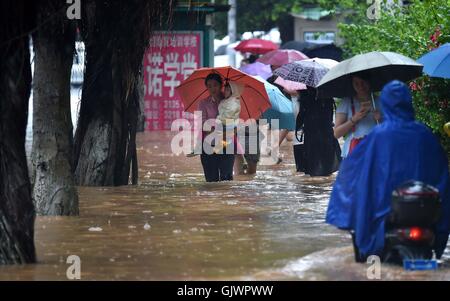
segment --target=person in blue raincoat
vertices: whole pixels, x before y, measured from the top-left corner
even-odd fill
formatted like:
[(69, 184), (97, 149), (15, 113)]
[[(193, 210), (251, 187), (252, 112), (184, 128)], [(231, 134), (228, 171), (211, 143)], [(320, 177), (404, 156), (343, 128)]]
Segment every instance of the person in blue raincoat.
[(447, 157), (438, 140), (425, 125), (415, 121), (414, 110), (412, 104), (412, 98), (408, 87), (400, 81), (392, 81), (383, 88), (381, 95), (381, 103), (384, 114), (384, 122), (376, 127), (354, 150), (341, 164), (338, 176), (334, 185), (327, 211), (326, 222), (341, 229), (354, 231), (354, 242), (362, 258), (372, 255), (382, 256), (384, 245), (384, 233), (385, 220), (390, 210), (391, 194), (396, 187), (409, 180), (417, 180), (436, 187), (439, 191), (442, 202), (442, 215), (437, 227), (437, 233), (435, 243), (436, 257), (440, 258), (445, 248), (448, 239), (450, 227), (450, 183)]

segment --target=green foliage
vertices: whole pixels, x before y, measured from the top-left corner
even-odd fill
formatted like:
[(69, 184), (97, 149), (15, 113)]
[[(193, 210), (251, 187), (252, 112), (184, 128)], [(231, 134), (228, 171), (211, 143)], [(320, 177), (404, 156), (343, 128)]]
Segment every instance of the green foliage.
[[(407, 6), (388, 9), (384, 4), (382, 7), (380, 19), (373, 21), (363, 17), (367, 12), (363, 9), (356, 10), (354, 18), (358, 19), (358, 23), (339, 24), (340, 34), (345, 40), (343, 47), (347, 57), (371, 51), (390, 51), (400, 53), (413, 59), (417, 59), (432, 49), (450, 41), (450, 0), (426, 0), (422, 1), (414, 0)], [(417, 119), (429, 126), (435, 134), (439, 136), (443, 145), (450, 155), (450, 140), (443, 131), (443, 125), (450, 120), (450, 80), (429, 77), (425, 75), (411, 83)]]
[[(245, 32), (262, 31), (267, 31), (274, 27), (279, 26), (280, 23), (284, 21), (283, 19), (288, 18), (290, 13), (295, 12), (301, 12), (304, 7), (308, 5), (319, 6), (330, 8), (334, 7), (338, 1), (314, 0), (276, 0), (237, 0), (237, 29), (238, 35)], [(215, 28), (217, 37), (221, 38), (227, 34), (227, 14), (225, 13), (215, 14)], [(216, 0), (216, 4), (227, 4), (229, 0)], [(348, 0), (344, 1), (353, 2)]]

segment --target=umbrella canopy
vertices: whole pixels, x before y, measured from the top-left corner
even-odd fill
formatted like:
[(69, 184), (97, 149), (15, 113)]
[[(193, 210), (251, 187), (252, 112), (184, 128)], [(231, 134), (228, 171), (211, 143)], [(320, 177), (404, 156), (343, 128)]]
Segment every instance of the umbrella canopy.
[(316, 87), (323, 76), (327, 73), (329, 69), (318, 63), (313, 60), (308, 61), (304, 60), (302, 61), (298, 61), (284, 65), (274, 71), (274, 75), (280, 76), (282, 78), (289, 81), (293, 81), (301, 83), (311, 87)]
[(254, 78), (263, 83), (271, 104), (271, 109), (277, 111), (281, 113), (286, 113), (293, 114), (292, 102), (281, 92), (279, 88), (265, 80), (261, 77), (259, 76), (255, 76)]
[(275, 81), (275, 83), (281, 86), (288, 91), (292, 91), (305, 90), (307, 89), (307, 86), (304, 84), (303, 83), (286, 80), (280, 77), (277, 77)]
[(438, 77), (450, 79), (450, 43), (447, 43), (437, 48), (426, 54), (416, 61), (424, 65), (423, 72), (432, 77)]
[(272, 74), (272, 70), (271, 70), (270, 66), (264, 64), (259, 62), (253, 62), (255, 63), (245, 65), (239, 68), (241, 71), (254, 76), (260, 76), (264, 79), (265, 79), (269, 78)]
[(273, 50), (278, 49), (278, 45), (268, 40), (258, 39), (250, 39), (240, 42), (235, 48), (235, 50), (242, 52), (246, 52), (256, 54), (264, 54), (268, 52)]
[(217, 55), (226, 55), (227, 53), (227, 48), (228, 44), (224, 45), (222, 45), (217, 48), (214, 53), (215, 57)]
[(325, 97), (347, 97), (354, 94), (354, 90), (352, 84), (352, 76), (359, 72), (363, 71), (368, 74), (371, 79), (370, 83), (372, 91), (380, 91), (386, 83), (396, 79), (406, 82), (415, 78), (422, 74), (423, 65), (422, 65), (407, 57), (397, 53), (389, 52), (376, 52), (376, 51), (358, 55), (341, 62), (330, 70), (321, 80), (318, 86), (320, 94)]
[(240, 118), (244, 120), (252, 118), (256, 119), (260, 117), (262, 113), (271, 107), (267, 93), (263, 82), (234, 68), (227, 66), (228, 67), (210, 68), (201, 68), (196, 70), (175, 89), (181, 98), (184, 106), (184, 110), (188, 112), (194, 112), (197, 108), (200, 101), (208, 97), (209, 93), (204, 82), (207, 76), (212, 73), (217, 73), (223, 78), (224, 82), (235, 82), (244, 86), (243, 91), (240, 96), (241, 102), (241, 107)]
[(297, 50), (303, 53), (309, 57), (316, 57), (332, 59), (338, 61), (342, 61), (342, 53), (343, 53), (342, 49), (333, 44), (324, 44), (307, 42), (293, 41), (289, 41), (284, 44), (279, 48), (284, 49), (292, 49)]
[[(273, 120), (278, 120), (278, 129), (285, 129), (291, 131), (295, 130), (296, 122), (293, 113), (282, 113), (270, 108), (268, 110), (264, 112), (261, 118), (262, 119), (266, 119), (268, 124), (272, 124)], [(272, 129), (276, 129), (273, 126)]]
[(332, 59), (322, 58), (315, 57), (315, 58), (308, 59), (305, 61), (314, 61), (329, 69), (333, 68), (335, 66), (340, 63), (337, 61)]
[(293, 113), (293, 106), (291, 101), (287, 98), (284, 95), (277, 87), (271, 84), (262, 78), (258, 76), (256, 76), (257, 79), (264, 83), (265, 88), (270, 100), (272, 107), (265, 111), (261, 118), (266, 119), (269, 124), (273, 119), (278, 119), (279, 123), (279, 128), (282, 129), (295, 130), (295, 121)]
[[(288, 80), (286, 80), (280, 77), (278, 77), (275, 81), (276, 84), (278, 84), (287, 90), (290, 91), (304, 90), (307, 88), (305, 84)], [(310, 59), (303, 60), (305, 61), (314, 61), (329, 69), (333, 67), (338, 64), (338, 62), (334, 60), (330, 59), (314, 58)]]
[(278, 49), (269, 52), (265, 54), (256, 61), (258, 61), (264, 64), (268, 65), (272, 65), (279, 66), (296, 61), (304, 60), (309, 58), (304, 54), (299, 51), (295, 50), (285, 49)]

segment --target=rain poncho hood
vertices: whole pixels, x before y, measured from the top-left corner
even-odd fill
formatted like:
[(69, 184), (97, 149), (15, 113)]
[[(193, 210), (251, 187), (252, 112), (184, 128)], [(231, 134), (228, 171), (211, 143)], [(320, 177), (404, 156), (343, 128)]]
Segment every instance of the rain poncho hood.
[(438, 259), (442, 254), (448, 238), (450, 225), (450, 187), (447, 157), (438, 140), (427, 127), (420, 123), (415, 121), (411, 95), (406, 85), (399, 81), (392, 81), (384, 87), (381, 96), (381, 103), (383, 110), (384, 122), (376, 127), (354, 150), (341, 164), (338, 176), (334, 185), (326, 216), (326, 222), (341, 229), (354, 230), (356, 244), (362, 256), (381, 255), (384, 245), (384, 232), (385, 220), (390, 210), (391, 195), (393, 190), (403, 183), (409, 180), (418, 180), (436, 187), (439, 191), (442, 202), (442, 215), (437, 227), (437, 234), (435, 246)]

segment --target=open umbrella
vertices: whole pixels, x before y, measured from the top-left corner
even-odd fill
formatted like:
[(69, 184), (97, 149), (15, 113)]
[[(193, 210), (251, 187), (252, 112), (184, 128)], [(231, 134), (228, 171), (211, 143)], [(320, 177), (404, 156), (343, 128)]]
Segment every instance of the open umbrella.
[(271, 104), (271, 108), (269, 109), (277, 111), (281, 113), (286, 113), (293, 114), (292, 102), (281, 92), (279, 88), (265, 80), (262, 77), (258, 76), (254, 76), (256, 79), (263, 83), (265, 88)]
[(259, 62), (253, 62), (255, 63), (245, 65), (239, 68), (241, 71), (254, 76), (260, 76), (265, 79), (269, 78), (272, 74), (272, 70), (271, 70), (270, 66), (264, 64)]
[(373, 92), (381, 90), (385, 84), (393, 80), (409, 81), (421, 75), (423, 66), (410, 58), (397, 53), (389, 52), (378, 52), (376, 51), (358, 55), (341, 62), (330, 70), (321, 80), (318, 86), (320, 95), (327, 97), (347, 97), (354, 94), (352, 83), (352, 76), (359, 72), (364, 71), (364, 73), (368, 73), (371, 79), (370, 84)]
[(267, 53), (260, 57), (257, 61), (267, 65), (272, 65), (279, 66), (296, 61), (304, 60), (309, 58), (304, 54), (299, 51), (295, 50), (285, 49), (276, 49), (278, 50), (273, 50)]
[(196, 70), (175, 89), (181, 98), (184, 106), (184, 110), (188, 112), (194, 112), (197, 108), (200, 101), (206, 98), (209, 94), (204, 82), (207, 76), (211, 73), (216, 73), (220, 75), (225, 82), (235, 82), (244, 86), (243, 91), (241, 94), (241, 109), (240, 118), (244, 120), (253, 118), (255, 119), (259, 118), (264, 111), (271, 107), (267, 93), (263, 82), (234, 68), (227, 66), (228, 67), (210, 68), (201, 68)]
[(307, 88), (307, 86), (305, 84), (298, 82), (287, 80), (286, 80), (281, 77), (277, 77), (274, 83), (279, 85), (282, 87), (287, 91), (291, 91), (306, 90)]
[[(278, 84), (287, 90), (290, 91), (304, 90), (307, 89), (306, 85), (302, 83), (283, 79), (282, 77), (278, 77), (275, 81), (276, 84)], [(338, 64), (338, 62), (334, 60), (330, 59), (314, 58), (310, 59), (306, 59), (302, 61), (314, 61), (327, 68), (330, 69), (336, 65)]]
[(424, 65), (423, 71), (427, 74), (432, 77), (438, 77), (450, 79), (450, 43), (447, 43), (439, 47), (426, 54), (416, 61)]
[(307, 59), (304, 61), (314, 61), (329, 69), (333, 68), (335, 66), (340, 63), (337, 61), (332, 59), (324, 58), (315, 57), (313, 58)]
[(312, 87), (316, 87), (323, 76), (327, 73), (329, 69), (318, 63), (313, 60), (308, 61), (304, 60), (302, 61), (298, 61), (284, 65), (274, 71), (274, 75), (279, 76), (285, 80), (297, 82), (302, 83), (308, 86)]
[(268, 95), (272, 107), (266, 110), (261, 117), (262, 119), (266, 119), (269, 124), (273, 119), (278, 119), (279, 123), (279, 128), (282, 129), (295, 130), (295, 121), (293, 113), (293, 105), (291, 101), (275, 86), (271, 84), (259, 76), (254, 76), (259, 80), (264, 83), (265, 88)]
[(332, 60), (341, 61), (342, 59), (342, 53), (343, 53), (342, 49), (333, 44), (324, 44), (307, 42), (293, 41), (289, 41), (284, 44), (279, 48), (284, 49), (293, 49), (299, 51), (303, 53), (309, 57), (316, 57), (334, 59)]
[(240, 42), (235, 48), (235, 50), (245, 53), (262, 54), (264, 54), (272, 50), (278, 49), (278, 45), (268, 40), (258, 39), (250, 39)]

